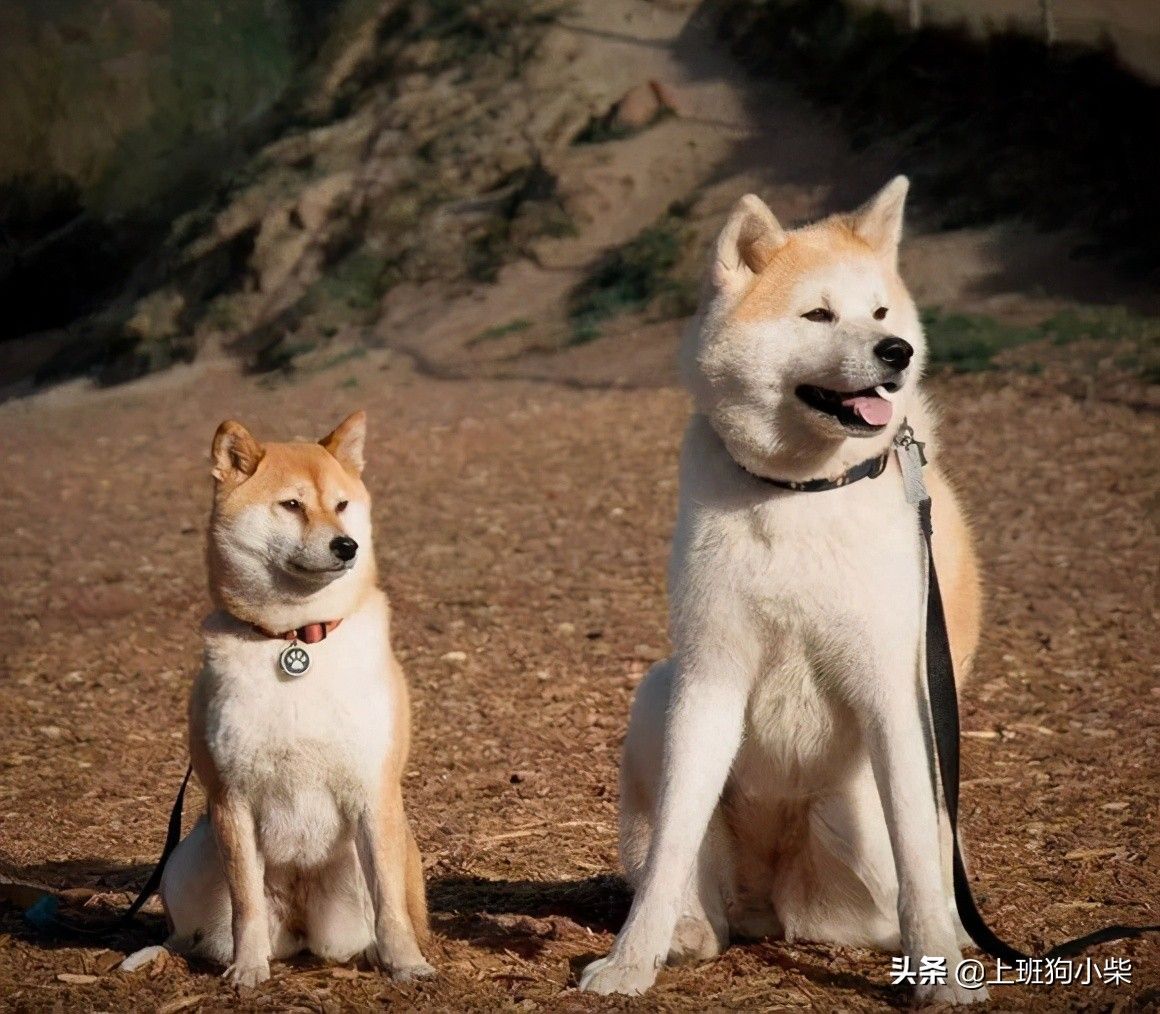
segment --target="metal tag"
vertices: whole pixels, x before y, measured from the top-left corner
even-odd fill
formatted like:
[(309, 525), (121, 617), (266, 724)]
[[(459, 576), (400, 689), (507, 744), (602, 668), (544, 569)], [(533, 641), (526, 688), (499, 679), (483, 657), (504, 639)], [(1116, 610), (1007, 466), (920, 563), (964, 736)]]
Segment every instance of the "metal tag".
[(287, 676), (296, 677), (303, 675), (310, 669), (311, 661), (309, 653), (295, 641), (290, 644), (280, 653), (279, 662), (281, 669)]
[(913, 430), (905, 420), (894, 442), (903, 477), (905, 495), (908, 503), (917, 504), (928, 498), (928, 493), (922, 477), (922, 469), (927, 463), (924, 451), (925, 444), (915, 439)]

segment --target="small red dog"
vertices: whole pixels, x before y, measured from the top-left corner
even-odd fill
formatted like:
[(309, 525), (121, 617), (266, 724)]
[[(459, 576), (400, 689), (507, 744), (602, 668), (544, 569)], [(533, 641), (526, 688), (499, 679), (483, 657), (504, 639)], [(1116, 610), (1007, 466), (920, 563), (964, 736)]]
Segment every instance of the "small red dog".
[(270, 962), (304, 950), (341, 962), (362, 953), (400, 980), (434, 974), (419, 948), (428, 927), (420, 856), (404, 811), (400, 780), (409, 749), (409, 704), (404, 676), (390, 646), (388, 601), (376, 583), (369, 496), (362, 480), (365, 415), (358, 411), (318, 443), (261, 444), (238, 422), (223, 422), (213, 440), (214, 499), (208, 545), (210, 590), (217, 609), (205, 622), (205, 662), (192, 691), (189, 715), (192, 765), (208, 796), (208, 811), (173, 853), (160, 888), (172, 929), (170, 948), (228, 965), (227, 976), (238, 986), (254, 986), (270, 976)]

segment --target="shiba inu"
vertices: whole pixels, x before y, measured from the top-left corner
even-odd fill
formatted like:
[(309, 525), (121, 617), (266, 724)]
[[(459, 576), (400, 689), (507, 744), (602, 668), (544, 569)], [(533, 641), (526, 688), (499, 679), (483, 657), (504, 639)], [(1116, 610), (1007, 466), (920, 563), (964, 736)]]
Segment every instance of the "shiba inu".
[[(987, 995), (955, 984), (964, 935), (953, 901), (949, 823), (938, 800), (925, 732), (929, 714), (920, 662), (925, 581), (922, 538), (894, 456), (887, 454), (905, 419), (926, 445), (938, 567), (955, 667), (965, 675), (975, 650), (980, 625), (980, 589), (968, 527), (936, 462), (932, 415), (918, 386), (927, 353), (919, 316), (896, 267), (908, 181), (899, 176), (860, 210), (787, 231), (755, 195), (740, 199), (717, 240), (701, 306), (683, 342), (682, 367), (695, 404), (681, 454), (679, 508), (669, 578), (673, 655), (650, 670), (635, 696), (621, 769), (621, 857), (636, 897), (610, 955), (587, 966), (580, 987), (600, 993), (639, 993), (651, 987), (661, 963), (714, 957), (731, 937), (773, 936), (902, 950), (917, 970), (923, 957), (946, 960), (947, 983), (918, 985), (919, 1001), (972, 1002)], [(876, 460), (867, 477), (841, 484), (859, 465)]]
[(434, 974), (419, 948), (428, 928), (420, 854), (404, 813), (401, 780), (411, 736), (407, 687), (390, 645), (388, 601), (376, 583), (369, 496), (363, 483), (365, 416), (359, 411), (318, 443), (259, 443), (242, 425), (228, 420), (219, 427), (212, 445), (214, 495), (207, 552), (211, 595), (217, 608), (204, 623), (205, 659), (189, 700), (189, 735), (192, 765), (207, 794), (208, 809), (166, 864), (160, 891), (171, 929), (168, 947), (228, 966), (226, 976), (238, 986), (253, 986), (270, 977), (270, 962), (304, 950), (341, 962), (361, 953), (400, 980)]

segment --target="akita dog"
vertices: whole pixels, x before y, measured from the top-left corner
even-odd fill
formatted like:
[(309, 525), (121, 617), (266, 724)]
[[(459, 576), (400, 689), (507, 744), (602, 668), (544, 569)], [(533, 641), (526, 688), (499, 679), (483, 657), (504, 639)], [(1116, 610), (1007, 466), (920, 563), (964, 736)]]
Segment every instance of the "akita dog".
[[(927, 352), (917, 311), (896, 269), (907, 180), (899, 176), (861, 209), (788, 232), (755, 195), (740, 199), (717, 240), (702, 306), (683, 342), (682, 365), (695, 402), (681, 456), (679, 510), (669, 575), (673, 656), (652, 668), (636, 694), (621, 769), (621, 857), (636, 897), (611, 954), (586, 968), (580, 987), (604, 994), (646, 991), (664, 960), (711, 958), (735, 935), (783, 937), (903, 950), (917, 971), (922, 957), (945, 959), (949, 984), (919, 985), (919, 1000), (969, 1002), (986, 996), (954, 984), (964, 936), (953, 905), (949, 824), (937, 800), (925, 728), (930, 723), (920, 658), (925, 580), (922, 539), (915, 508), (905, 498), (899, 463), (888, 451), (906, 419), (934, 457), (933, 420), (918, 387)], [(934, 544), (955, 664), (965, 675), (979, 638), (980, 590), (969, 530), (935, 463), (924, 471), (933, 501)]]
[(229, 420), (219, 427), (211, 447), (215, 488), (208, 543), (209, 587), (217, 609), (204, 623), (205, 662), (191, 693), (188, 735), (193, 768), (206, 791), (209, 808), (166, 864), (160, 892), (172, 930), (168, 947), (225, 965), (234, 984), (250, 987), (270, 977), (270, 962), (304, 950), (341, 962), (361, 953), (400, 980), (434, 974), (418, 948), (428, 929), (421, 859), (404, 811), (401, 784), (410, 738), (408, 695), (403, 673), (390, 648), (388, 599), (377, 586), (368, 491), (363, 484), (365, 415), (359, 411), (318, 443), (259, 444), (242, 425)]

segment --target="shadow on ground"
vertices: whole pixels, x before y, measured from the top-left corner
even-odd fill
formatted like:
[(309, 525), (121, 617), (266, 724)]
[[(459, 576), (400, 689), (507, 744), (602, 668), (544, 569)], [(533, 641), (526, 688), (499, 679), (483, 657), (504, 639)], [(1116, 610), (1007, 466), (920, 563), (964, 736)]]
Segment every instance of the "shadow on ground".
[[(491, 880), (475, 877), (442, 876), (428, 883), (428, 900), (435, 929), (444, 936), (470, 942), (496, 951), (511, 950), (528, 959), (539, 953), (547, 941), (559, 937), (563, 923), (599, 933), (616, 933), (627, 914), (631, 895), (621, 877), (602, 875), (573, 881)], [(134, 897), (153, 869), (149, 864), (127, 865), (91, 858), (14, 867), (6, 863), (0, 869), (5, 881), (0, 886), (0, 931), (46, 947), (105, 946), (129, 950), (162, 940), (167, 932), (163, 916), (142, 912), (128, 924), (119, 922), (127, 898)], [(55, 898), (59, 906), (52, 917), (36, 924), (27, 919), (25, 912), (44, 896)]]
[[(141, 912), (131, 921), (121, 922), (127, 899), (133, 897), (144, 884), (153, 868), (151, 864), (122, 864), (94, 858), (16, 866), (0, 863), (0, 932), (43, 948), (103, 947), (129, 952), (163, 940), (167, 934), (165, 919), (159, 914)], [(39, 913), (30, 919), (30, 910)]]
[(619, 876), (599, 875), (576, 881), (494, 880), (450, 876), (435, 879), (428, 885), (428, 897), (434, 927), (442, 934), (493, 950), (511, 950), (526, 958), (536, 956), (549, 940), (556, 939), (571, 924), (592, 932), (615, 933), (626, 918), (631, 897), (626, 884)]

